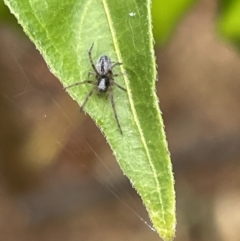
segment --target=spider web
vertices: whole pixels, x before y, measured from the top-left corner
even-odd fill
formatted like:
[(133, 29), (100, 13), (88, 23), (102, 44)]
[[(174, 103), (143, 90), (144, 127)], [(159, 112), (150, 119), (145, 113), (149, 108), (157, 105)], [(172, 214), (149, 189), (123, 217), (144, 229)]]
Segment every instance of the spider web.
[[(12, 35), (7, 35), (0, 40), (5, 50), (3, 54), (6, 58), (0, 63), (3, 67), (3, 73), (0, 89), (0, 98), (2, 102), (2, 110), (6, 112), (5, 117), (14, 119), (7, 128), (12, 128), (11, 125), (17, 125), (16, 131), (18, 135), (23, 135), (25, 139), (16, 149), (19, 153), (24, 153), (22, 158), (27, 160), (20, 162), (31, 175), (37, 173), (36, 177), (22, 184), (28, 191), (20, 192), (18, 200), (28, 212), (30, 223), (44, 222), (49, 218), (62, 216), (80, 209), (88, 209), (95, 208), (105, 202), (119, 204), (124, 213), (129, 213), (147, 227), (153, 230), (144, 207), (126, 177), (124, 177), (113, 156), (110, 148), (91, 119), (79, 111), (79, 106), (64, 92), (61, 84), (49, 71), (40, 55), (35, 51), (33, 46), (29, 42), (12, 40)], [(41, 184), (30, 188), (28, 182)], [(20, 181), (23, 176), (19, 175)], [(46, 148), (48, 153), (44, 153)]]

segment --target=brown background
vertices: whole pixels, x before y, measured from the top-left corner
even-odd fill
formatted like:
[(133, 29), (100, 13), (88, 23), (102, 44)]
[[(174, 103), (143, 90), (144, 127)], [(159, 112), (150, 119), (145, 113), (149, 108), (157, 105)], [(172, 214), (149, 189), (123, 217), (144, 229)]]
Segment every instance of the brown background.
[[(105, 240), (129, 241), (139, 240), (159, 240), (158, 236), (143, 222), (150, 222), (141, 201), (122, 174), (105, 140), (90, 118), (79, 112), (78, 105), (63, 91), (60, 83), (48, 70), (42, 58), (25, 36), (11, 27), (1, 24), (0, 29), (0, 161), (0, 240), (49, 241), (82, 240), (86, 241)], [(240, 166), (239, 162), (240, 156), (240, 113), (239, 109), (240, 99), (240, 56), (234, 47), (217, 36), (215, 29), (216, 17), (216, 1), (205, 0), (199, 2), (187, 15), (179, 25), (166, 47), (156, 50), (159, 75), (157, 86), (175, 173), (177, 197), (177, 216), (178, 220), (176, 241), (234, 241), (240, 240)]]

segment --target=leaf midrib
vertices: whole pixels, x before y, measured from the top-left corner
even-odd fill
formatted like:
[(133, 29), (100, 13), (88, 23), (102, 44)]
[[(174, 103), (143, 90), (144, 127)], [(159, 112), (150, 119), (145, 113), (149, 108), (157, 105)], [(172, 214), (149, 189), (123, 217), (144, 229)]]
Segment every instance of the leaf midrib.
[[(129, 82), (130, 82), (126, 75), (123, 75), (124, 80), (126, 85), (127, 93), (130, 105), (131, 110), (133, 115), (134, 122), (135, 122), (144, 148), (146, 153), (147, 158), (153, 173), (154, 179), (155, 180), (158, 192), (159, 200), (161, 207), (163, 217), (163, 221), (165, 225), (165, 214), (163, 206), (163, 202), (161, 196), (161, 187), (157, 177), (157, 174), (150, 154), (147, 145), (142, 129), (140, 123), (139, 119), (138, 119), (136, 110), (134, 106), (132, 95)], [(116, 51), (117, 57), (119, 62), (123, 62), (119, 46), (112, 23), (111, 18), (106, 1), (107, 0), (102, 0), (103, 5), (106, 15), (113, 41), (113, 44)], [(120, 68), (122, 73), (124, 72), (123, 66), (121, 64)]]

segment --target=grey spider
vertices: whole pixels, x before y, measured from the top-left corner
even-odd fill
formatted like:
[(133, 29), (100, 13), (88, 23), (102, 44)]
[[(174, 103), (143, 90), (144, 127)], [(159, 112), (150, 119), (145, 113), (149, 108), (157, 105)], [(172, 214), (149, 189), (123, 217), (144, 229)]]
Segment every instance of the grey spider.
[(89, 59), (94, 72), (90, 72), (88, 73), (88, 77), (91, 75), (95, 75), (95, 80), (86, 80), (78, 82), (77, 82), (66, 87), (63, 89), (66, 89), (77, 86), (82, 84), (86, 84), (86, 83), (94, 85), (94, 86), (87, 95), (83, 103), (80, 107), (81, 112), (83, 110), (87, 102), (92, 95), (94, 91), (106, 93), (109, 92), (110, 96), (111, 103), (114, 115), (116, 121), (121, 134), (123, 134), (119, 121), (116, 110), (115, 105), (112, 86), (115, 85), (122, 90), (126, 91), (126, 89), (121, 86), (114, 81), (114, 77), (118, 77), (118, 74), (113, 74), (112, 69), (117, 66), (123, 64), (119, 62), (113, 63), (110, 58), (106, 55), (104, 55), (100, 56), (95, 66), (92, 57), (92, 51), (94, 44), (93, 42), (88, 52)]

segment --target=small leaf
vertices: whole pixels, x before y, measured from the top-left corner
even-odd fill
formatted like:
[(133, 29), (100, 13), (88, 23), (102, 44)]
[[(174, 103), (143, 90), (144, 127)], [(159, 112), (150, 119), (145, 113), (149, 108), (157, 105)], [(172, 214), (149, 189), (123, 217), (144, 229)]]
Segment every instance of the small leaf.
[(156, 42), (161, 45), (165, 44), (168, 39), (172, 35), (173, 31), (179, 23), (180, 21), (196, 1), (196, 0), (160, 0), (162, 1), (157, 0), (153, 0), (152, 8), (153, 20), (153, 27), (154, 25), (153, 31)]
[[(175, 232), (175, 201), (174, 184), (170, 159), (165, 136), (163, 123), (158, 106), (158, 101), (155, 90), (156, 72), (151, 25), (150, 1), (136, 0), (121, 1), (105, 0), (67, 0), (63, 1), (55, 0), (5, 0), (11, 11), (15, 15), (27, 34), (35, 44), (44, 57), (51, 70), (66, 86), (86, 79), (89, 71), (92, 71), (87, 52), (92, 43), (95, 43), (92, 53), (95, 62), (100, 55), (107, 54), (113, 61), (124, 63), (120, 66), (113, 69), (115, 73), (123, 74), (115, 79), (117, 83), (127, 89), (127, 93), (114, 87), (115, 105), (121, 127), (123, 131), (123, 136), (120, 132), (115, 120), (109, 99), (95, 94), (89, 100), (85, 108), (88, 114), (94, 119), (105, 135), (124, 173), (129, 179), (140, 195), (148, 211), (155, 228), (164, 240), (172, 240)], [(91, 85), (85, 84), (68, 89), (70, 95), (81, 105), (92, 87)]]
[(228, 39), (232, 42), (237, 46), (240, 47), (240, 1), (236, 0), (222, 0), (220, 1), (219, 2), (220, 6), (220, 10), (218, 26), (219, 31), (224, 37)]

